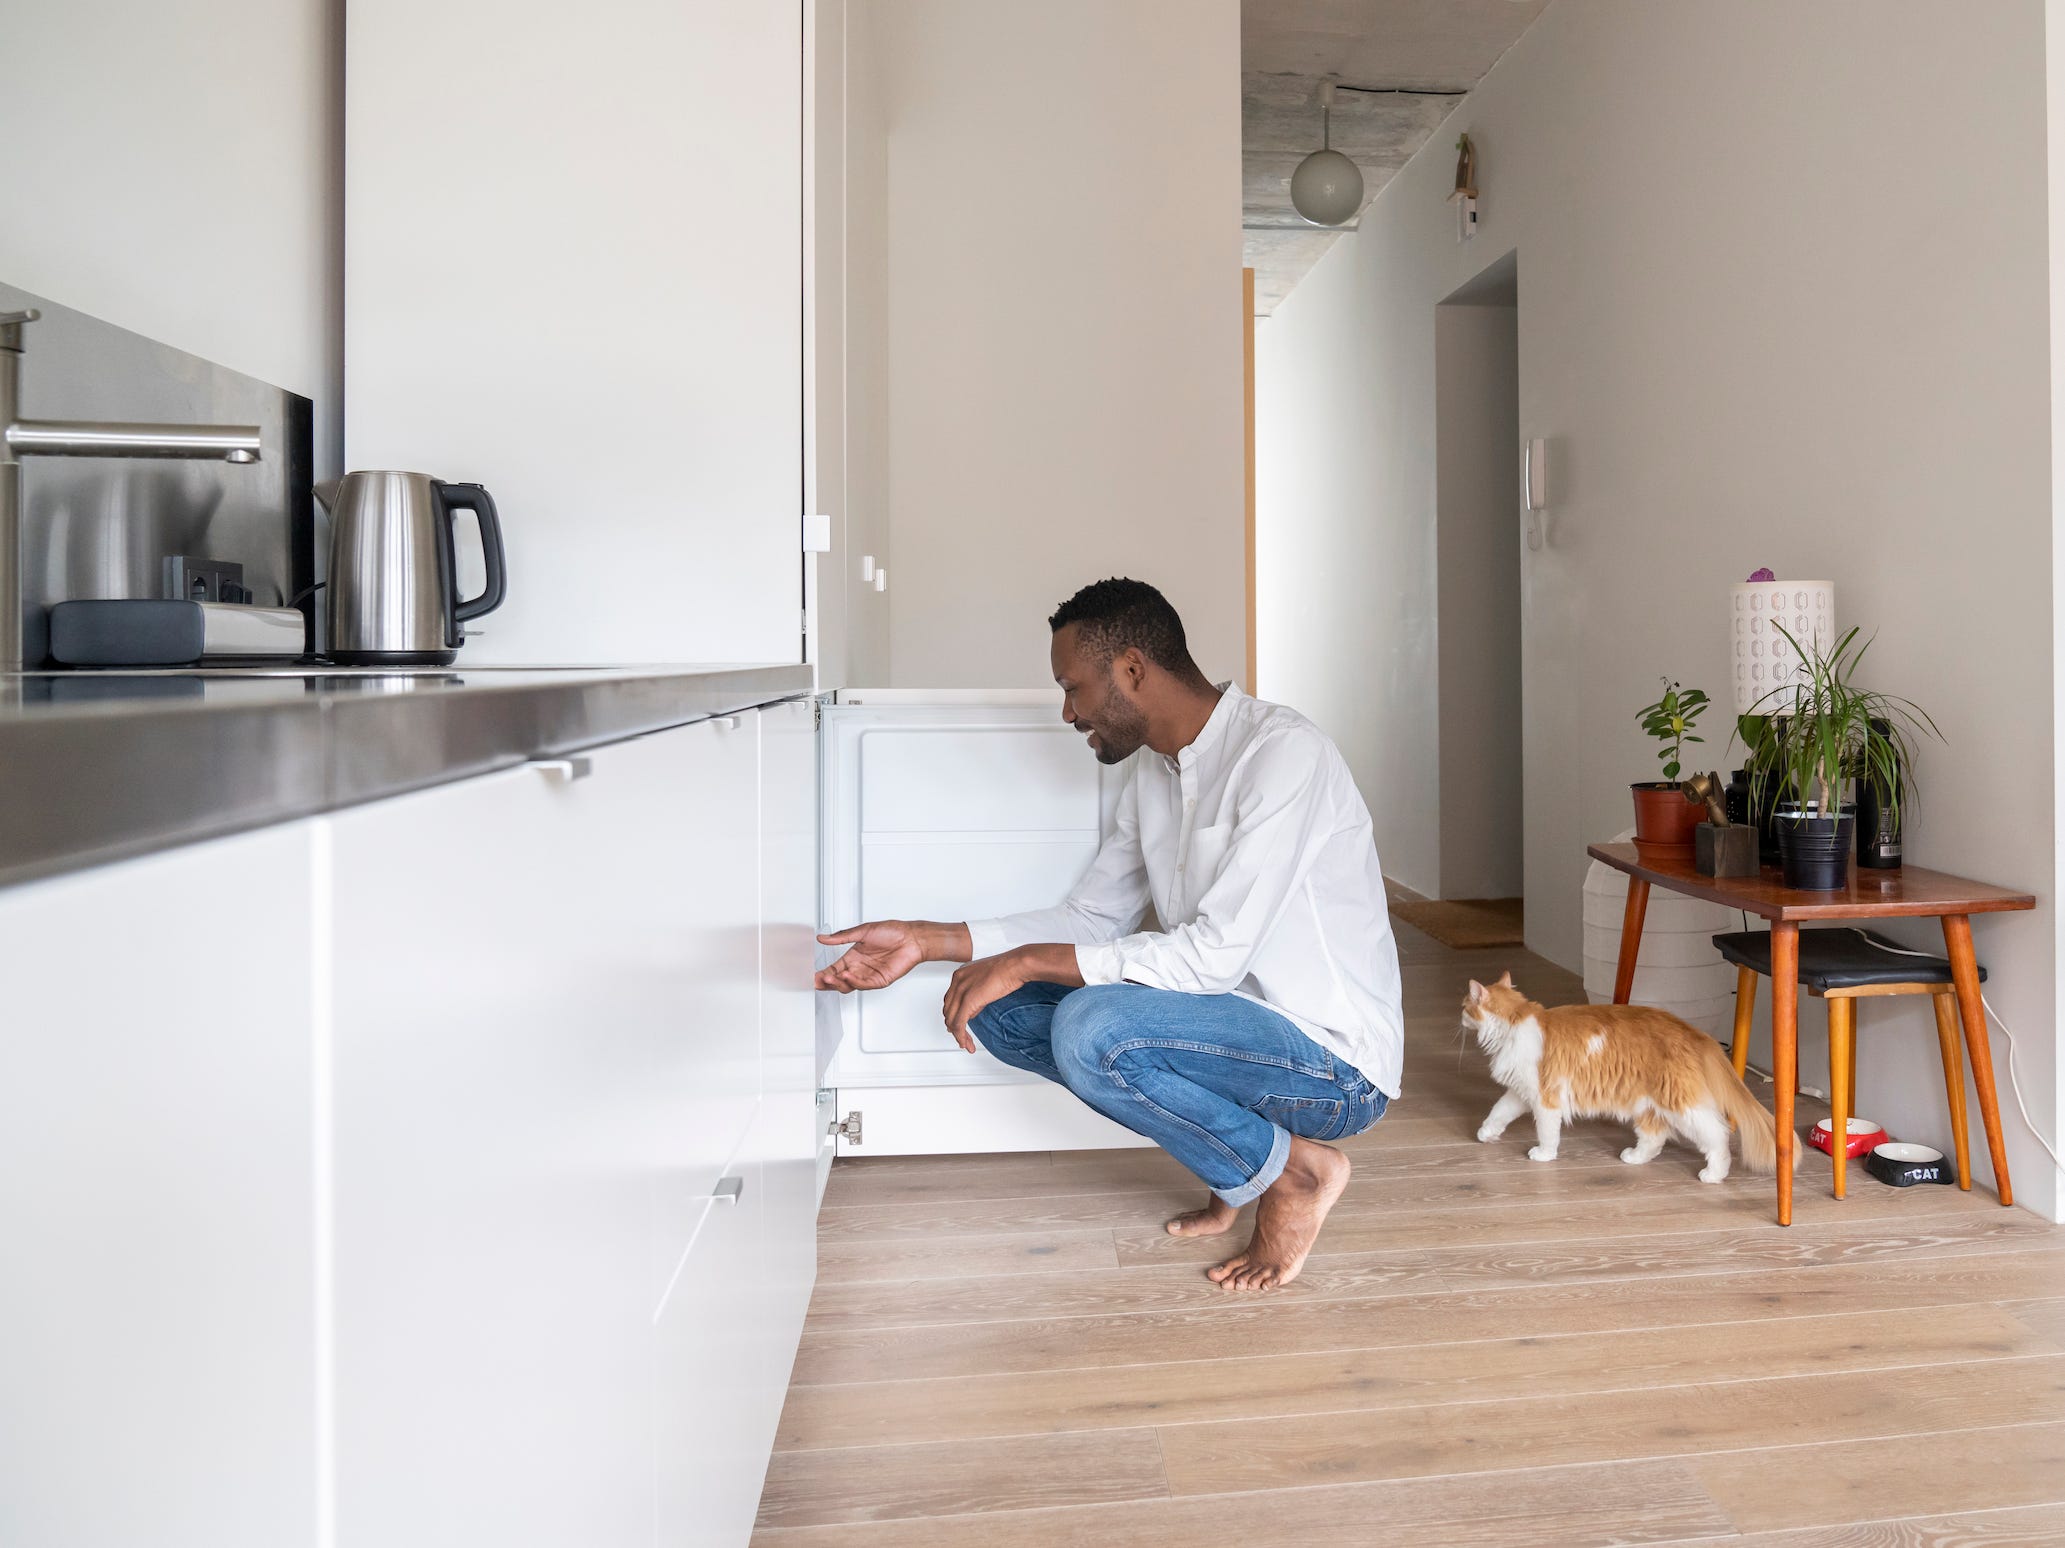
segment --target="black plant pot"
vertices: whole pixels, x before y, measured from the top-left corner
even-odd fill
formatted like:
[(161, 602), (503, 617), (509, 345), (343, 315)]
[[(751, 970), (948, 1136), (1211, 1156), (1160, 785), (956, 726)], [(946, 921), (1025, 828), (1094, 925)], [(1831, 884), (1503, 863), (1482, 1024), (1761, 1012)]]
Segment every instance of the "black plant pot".
[(1748, 826), (1751, 822), (1752, 784), (1750, 770), (1737, 768), (1732, 774), (1724, 793), (1724, 807), (1730, 823), (1734, 825)]
[(1781, 789), (1775, 779), (1766, 783), (1758, 798), (1753, 799), (1754, 810), (1751, 815), (1759, 834), (1759, 864), (1772, 865), (1781, 863), (1782, 858), (1777, 815), (1779, 811), (1798, 804), (1790, 784)]
[(1896, 869), (1902, 866), (1902, 825), (1899, 812), (1880, 801), (1877, 792), (1868, 781), (1859, 779), (1856, 831), (1856, 856), (1859, 867), (1875, 869)]
[[(1857, 862), (1860, 867), (1875, 869), (1898, 869), (1902, 864), (1902, 812), (1904, 808), (1904, 781), (1896, 768), (1890, 803), (1882, 802), (1874, 778), (1861, 776), (1857, 781)], [(1869, 725), (1873, 741), (1892, 746), (1891, 725), (1885, 719), (1871, 718)]]
[(1792, 889), (1825, 891), (1842, 889), (1847, 885), (1856, 819), (1851, 811), (1832, 817), (1804, 814), (1797, 807), (1779, 812), (1774, 821), (1778, 836), (1784, 885)]

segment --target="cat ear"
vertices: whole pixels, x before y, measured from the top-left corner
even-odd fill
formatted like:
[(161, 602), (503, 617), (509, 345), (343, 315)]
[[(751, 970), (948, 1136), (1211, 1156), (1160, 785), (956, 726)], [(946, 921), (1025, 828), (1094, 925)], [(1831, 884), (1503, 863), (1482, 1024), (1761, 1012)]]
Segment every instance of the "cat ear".
[(1468, 1003), (1475, 1004), (1481, 1002), (1486, 996), (1488, 992), (1483, 984), (1473, 979), (1469, 982), (1468, 991)]
[(1497, 982), (1499, 987), (1510, 988), (1514, 987), (1514, 982), (1510, 970), (1506, 970), (1501, 976)]

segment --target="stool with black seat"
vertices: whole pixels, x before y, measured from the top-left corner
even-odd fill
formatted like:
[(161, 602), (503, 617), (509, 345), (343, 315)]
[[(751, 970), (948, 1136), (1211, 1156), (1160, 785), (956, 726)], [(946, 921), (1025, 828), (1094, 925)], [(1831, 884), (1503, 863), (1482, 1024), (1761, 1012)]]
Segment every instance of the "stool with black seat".
[[(1855, 1085), (1855, 1002), (1862, 998), (1925, 994), (1932, 995), (1954, 1139), (1959, 1188), (1969, 1191), (1971, 1185), (1963, 1060), (1956, 992), (1949, 960), (1911, 951), (1865, 929), (1845, 928), (1802, 929), (1798, 935), (1798, 981), (1808, 992), (1827, 1001), (1834, 1196), (1844, 1198), (1846, 1181), (1845, 1137)], [(1712, 939), (1724, 958), (1738, 967), (1737, 1001), (1731, 1055), (1738, 1078), (1745, 1072), (1758, 977), (1771, 975), (1771, 947), (1767, 931), (1718, 933)], [(1983, 1114), (1990, 1123), (1998, 1120), (1989, 1105)]]

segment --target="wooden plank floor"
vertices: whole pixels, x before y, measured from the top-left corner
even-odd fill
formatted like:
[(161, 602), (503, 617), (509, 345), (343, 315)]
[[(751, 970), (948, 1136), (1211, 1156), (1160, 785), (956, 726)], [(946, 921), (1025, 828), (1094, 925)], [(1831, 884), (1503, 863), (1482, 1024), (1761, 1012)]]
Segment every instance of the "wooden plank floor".
[(1473, 1133), (1497, 1093), (1455, 1030), (1462, 986), (1511, 966), (1523, 987), (1551, 1004), (1583, 998), (1576, 979), (1516, 949), (1456, 952), (1401, 926), (1408, 1020), (1407, 1092), (1371, 1132), (1346, 1143), (1357, 1170), (1299, 1283), (1268, 1297), (1223, 1293), (1201, 1273), (1227, 1246), (1167, 1237), (1162, 1218), (1202, 1201), (1202, 1187), (1158, 1150), (839, 1161), (821, 1215), (820, 1277), (766, 1483), (755, 1548), (1138, 1548), (1143, 1545), (1740, 1543), (1765, 1548), (2065, 1544), (2065, 1233), (1976, 1189), (1891, 1190), (1853, 1169), (1849, 1200), (1828, 1197), (1828, 1161), (1808, 1150), (1790, 1231), (1774, 1226), (1771, 1182), (1739, 1173), (1718, 1187), (1696, 1181), (1699, 1158), (1675, 1143), (1646, 1168), (1619, 1163), (1625, 1133), (1604, 1123), (1568, 1130), (1558, 1162), (1529, 1164), (1526, 1120), (1487, 1147)]

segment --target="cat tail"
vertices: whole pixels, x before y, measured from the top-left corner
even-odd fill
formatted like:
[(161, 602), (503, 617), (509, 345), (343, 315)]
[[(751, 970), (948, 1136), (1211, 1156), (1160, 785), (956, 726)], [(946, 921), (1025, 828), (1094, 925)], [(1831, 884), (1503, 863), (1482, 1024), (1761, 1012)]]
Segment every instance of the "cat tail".
[[(1776, 1124), (1773, 1116), (1750, 1092), (1734, 1071), (1729, 1054), (1714, 1042), (1708, 1055), (1709, 1087), (1725, 1115), (1738, 1132), (1744, 1166), (1751, 1172), (1775, 1173), (1777, 1162)], [(1797, 1171), (1801, 1160), (1799, 1146), (1794, 1146), (1793, 1169)]]

